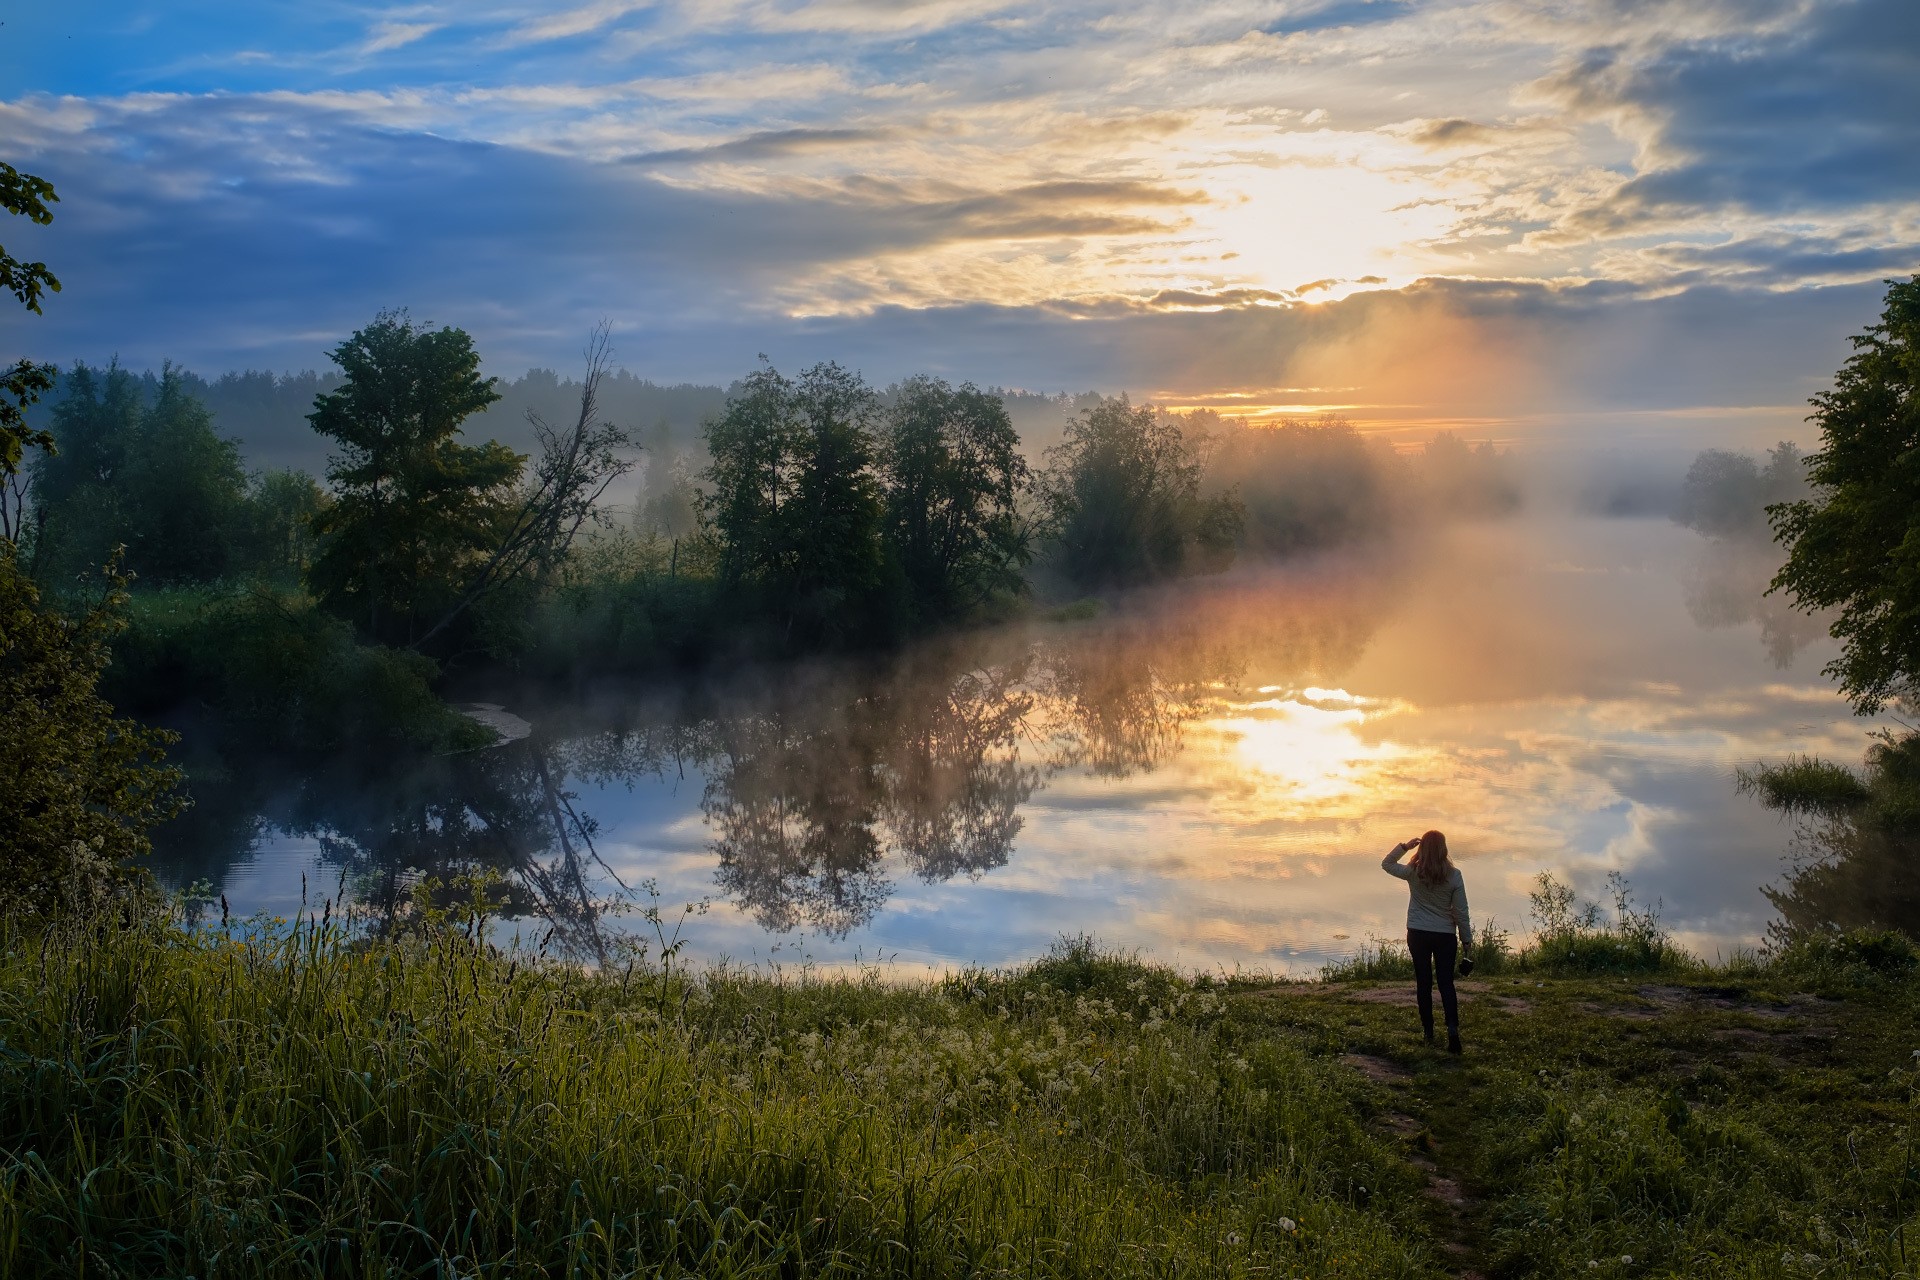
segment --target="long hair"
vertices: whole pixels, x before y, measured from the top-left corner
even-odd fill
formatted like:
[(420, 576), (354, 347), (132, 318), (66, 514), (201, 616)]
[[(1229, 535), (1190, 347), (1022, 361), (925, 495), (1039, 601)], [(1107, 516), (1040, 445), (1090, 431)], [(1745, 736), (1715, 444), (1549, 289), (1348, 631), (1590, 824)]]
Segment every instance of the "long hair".
[(1437, 830), (1429, 830), (1420, 839), (1418, 848), (1411, 861), (1412, 867), (1424, 883), (1437, 885), (1445, 881), (1454, 869), (1450, 861), (1446, 839), (1443, 833)]

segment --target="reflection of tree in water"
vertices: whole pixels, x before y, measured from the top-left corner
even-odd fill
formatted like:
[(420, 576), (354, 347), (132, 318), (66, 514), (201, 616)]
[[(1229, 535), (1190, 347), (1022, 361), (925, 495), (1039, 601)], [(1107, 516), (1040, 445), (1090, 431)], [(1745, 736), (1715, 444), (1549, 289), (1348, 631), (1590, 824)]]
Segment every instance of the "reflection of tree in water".
[(1187, 725), (1201, 714), (1208, 685), (1171, 664), (1149, 660), (1153, 650), (1112, 634), (1055, 647), (1048, 655), (1043, 682), (1052, 715), (1056, 766), (1080, 765), (1096, 777), (1120, 779), (1155, 767), (1179, 751)]
[(1825, 928), (1897, 929), (1920, 939), (1920, 841), (1883, 832), (1847, 829), (1803, 852), (1779, 885), (1762, 889), (1781, 917), (1779, 930), (1784, 936)]
[[(492, 750), (395, 762), (376, 772), (342, 767), (319, 773), (253, 777), (227, 787), (196, 787), (198, 806), (206, 814), (247, 813), (245, 825), (227, 823), (248, 837), (234, 848), (235, 861), (263, 824), (318, 840), (324, 860), (338, 866), (377, 929), (402, 927), (415, 886), (429, 876), (443, 881), (491, 869), (506, 878), (508, 917), (541, 917), (553, 927), (553, 941), (569, 954), (604, 960), (608, 945), (601, 925), (606, 900), (591, 885), (597, 857), (594, 820), (578, 812), (549, 749), (528, 741)], [(195, 879), (195, 868), (186, 867), (173, 878)]]
[(941, 656), (903, 663), (886, 678), (843, 685), (830, 681), (775, 699), (771, 710), (721, 718), (703, 802), (720, 864), (716, 882), (769, 929), (784, 932), (802, 924), (839, 937), (868, 922), (892, 893), (883, 860), (891, 849), (929, 883), (1003, 866), (1022, 823), (1018, 811), (1038, 783), (1038, 770), (1018, 762), (1015, 748), (1032, 698), (1015, 684), (1020, 664), (956, 671)]
[(1783, 938), (1821, 929), (1898, 929), (1920, 939), (1920, 733), (1884, 736), (1868, 751), (1864, 775), (1805, 760), (1743, 776), (1743, 787), (1759, 793), (1764, 802), (1795, 817), (1797, 850), (1793, 865), (1781, 883), (1763, 890), (1781, 916), (1773, 931)]
[[(1022, 829), (1021, 809), (1055, 772), (1072, 768), (1113, 780), (1158, 768), (1180, 750), (1189, 724), (1234, 697), (1249, 668), (1274, 681), (1334, 680), (1364, 647), (1386, 579), (1357, 573), (1272, 585), (1219, 583), (1167, 593), (1089, 624), (976, 634), (927, 643), (873, 669), (787, 668), (616, 705), (617, 725), (544, 723), (543, 733), (518, 744), (452, 757), (390, 763), (377, 773), (338, 772), (251, 784), (231, 823), (235, 858), (260, 822), (320, 839), (328, 859), (344, 867), (383, 928), (399, 927), (418, 882), (492, 869), (507, 877), (510, 915), (545, 918), (568, 953), (598, 960), (610, 951), (602, 923), (619, 882), (596, 851), (597, 825), (568, 788), (694, 771), (702, 778), (719, 888), (772, 931), (806, 928), (841, 937), (868, 922), (888, 900), (900, 869), (932, 884), (1005, 866)], [(605, 715), (599, 702), (575, 714)]]
[(1018, 811), (1040, 782), (1040, 770), (1020, 761), (1015, 751), (1032, 707), (1032, 696), (1018, 687), (1023, 662), (965, 672), (933, 696), (920, 700), (903, 719), (887, 763), (888, 791), (882, 809), (895, 844), (916, 874), (930, 884), (964, 874), (974, 879), (1006, 863), (1023, 822)]
[(714, 829), (714, 846), (720, 861), (715, 880), (769, 929), (784, 932), (804, 922), (832, 935), (842, 935), (870, 919), (891, 892), (881, 868), (881, 846), (874, 832), (879, 795), (874, 748), (856, 721), (812, 725), (781, 710), (765, 716), (735, 720), (722, 730), (724, 743), (709, 772), (703, 808)]
[(1759, 622), (1762, 642), (1775, 666), (1786, 670), (1801, 651), (1827, 633), (1828, 619), (1796, 610), (1784, 594), (1767, 595), (1773, 576), (1778, 570), (1783, 556), (1774, 544), (1745, 538), (1705, 539), (1686, 569), (1683, 580), (1687, 611), (1696, 625), (1709, 631)]
[(1079, 766), (1098, 777), (1118, 779), (1158, 767), (1181, 749), (1188, 725), (1238, 693), (1247, 680), (1294, 685), (1315, 680), (1336, 681), (1358, 658), (1377, 626), (1375, 609), (1395, 578), (1390, 568), (1343, 562), (1287, 576), (1283, 592), (1270, 583), (1220, 583), (1189, 587), (1147, 609), (1063, 632), (1040, 643), (1037, 664), (1053, 741), (1051, 767)]
[(1152, 597), (1147, 605), (1089, 624), (928, 644), (879, 672), (816, 678), (799, 688), (761, 689), (707, 715), (704, 810), (713, 827), (719, 886), (770, 929), (783, 931), (804, 925), (840, 937), (870, 920), (891, 894), (889, 854), (929, 884), (963, 874), (976, 877), (1007, 863), (1022, 825), (1020, 809), (1053, 773), (1073, 767), (1114, 780), (1159, 767), (1180, 750), (1188, 725), (1233, 695), (1251, 661), (1290, 680), (1329, 678), (1355, 660), (1372, 631), (1373, 590), (1355, 591), (1352, 577), (1290, 581), (1280, 609), (1272, 587), (1222, 584)]

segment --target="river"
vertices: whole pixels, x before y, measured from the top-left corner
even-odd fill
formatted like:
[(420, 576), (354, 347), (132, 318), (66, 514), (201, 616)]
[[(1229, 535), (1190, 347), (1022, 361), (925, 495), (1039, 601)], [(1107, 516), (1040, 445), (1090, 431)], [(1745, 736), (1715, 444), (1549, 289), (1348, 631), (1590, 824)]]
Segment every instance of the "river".
[(512, 904), (501, 931), (601, 960), (625, 937), (654, 935), (643, 908), (656, 901), (691, 958), (826, 969), (859, 965), (908, 974), (1028, 960), (1063, 935), (1084, 934), (1188, 968), (1304, 973), (1402, 929), (1405, 891), (1377, 868), (1389, 845), (1434, 826), (1446, 831), (1479, 921), (1524, 933), (1533, 879), (1548, 870), (1597, 900), (1616, 871), (1684, 944), (1712, 956), (1762, 940), (1792, 833), (1734, 787), (1737, 766), (1805, 751), (1857, 762), (1875, 725), (1852, 716), (1819, 669), (1834, 653), (1823, 626), (1762, 597), (1770, 549), (1710, 542), (1665, 520), (1546, 515), (1448, 528), (1400, 545), (1233, 573), (1126, 598), (1087, 618), (1055, 615), (923, 644), (884, 662), (800, 664), (509, 704), (536, 727), (524, 742), (403, 767), (362, 761), (312, 775), (202, 780), (197, 814), (160, 834), (154, 867), (168, 885), (209, 881), (235, 914), (291, 914), (343, 890), (378, 917), (421, 875), (490, 865), (507, 876)]

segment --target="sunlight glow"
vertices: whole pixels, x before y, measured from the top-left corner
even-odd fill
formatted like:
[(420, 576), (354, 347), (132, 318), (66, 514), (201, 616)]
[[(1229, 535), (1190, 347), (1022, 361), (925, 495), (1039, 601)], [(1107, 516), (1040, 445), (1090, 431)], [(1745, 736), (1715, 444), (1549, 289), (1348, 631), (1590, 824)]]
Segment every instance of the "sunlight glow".
[(1367, 743), (1355, 730), (1369, 717), (1356, 700), (1342, 690), (1304, 689), (1299, 695), (1246, 704), (1240, 714), (1215, 721), (1215, 728), (1237, 739), (1236, 759), (1274, 781), (1288, 800), (1328, 801), (1367, 790), (1367, 778), (1375, 766), (1405, 754), (1403, 748), (1394, 743)]

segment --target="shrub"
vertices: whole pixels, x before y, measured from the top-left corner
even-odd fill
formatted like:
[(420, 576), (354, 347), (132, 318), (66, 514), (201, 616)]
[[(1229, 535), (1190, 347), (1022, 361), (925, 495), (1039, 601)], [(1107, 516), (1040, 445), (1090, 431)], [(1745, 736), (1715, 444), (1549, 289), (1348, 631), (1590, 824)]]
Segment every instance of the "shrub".
[(1614, 897), (1614, 921), (1602, 924), (1600, 908), (1595, 904), (1578, 902), (1572, 889), (1544, 871), (1529, 898), (1538, 927), (1534, 940), (1517, 958), (1524, 967), (1577, 974), (1642, 972), (1690, 967), (1695, 961), (1671, 941), (1658, 919), (1658, 905), (1641, 910), (1633, 905), (1628, 885), (1618, 873), (1609, 874), (1608, 883)]
[(1775, 945), (1766, 956), (1768, 966), (1778, 972), (1815, 981), (1837, 982), (1843, 985), (1870, 985), (1881, 979), (1904, 977), (1920, 965), (1920, 949), (1901, 931), (1859, 928), (1844, 931), (1825, 929), (1800, 931)]
[(118, 716), (96, 688), (114, 635), (123, 626), (124, 580), (110, 567), (104, 596), (72, 618), (48, 607), (17, 563), (12, 543), (0, 540), (0, 838), (0, 912), (49, 915), (101, 900), (126, 884), (125, 861), (149, 851), (148, 828), (179, 812), (178, 771), (164, 765), (164, 750), (175, 738)]
[(438, 668), (423, 655), (357, 643), (349, 625), (319, 609), (309, 597), (257, 587), (244, 590), (199, 589), (146, 593), (134, 599), (129, 632), (116, 644), (108, 691), (118, 705), (156, 713), (185, 701), (212, 714), (224, 732), (245, 745), (301, 754), (381, 741), (439, 750), (484, 745), (491, 735), (448, 708), (431, 687)]

